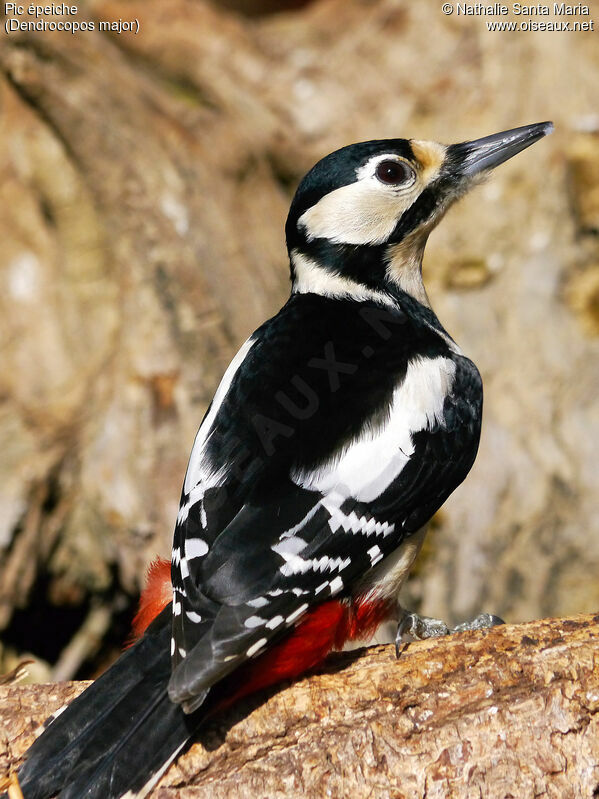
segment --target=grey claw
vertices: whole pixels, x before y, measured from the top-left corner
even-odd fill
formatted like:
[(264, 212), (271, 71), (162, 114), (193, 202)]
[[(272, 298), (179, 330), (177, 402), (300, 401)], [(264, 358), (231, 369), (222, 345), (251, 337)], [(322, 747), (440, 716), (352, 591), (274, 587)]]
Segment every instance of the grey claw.
[(459, 624), (450, 629), (442, 620), (418, 615), (412, 612), (404, 611), (398, 625), (395, 643), (396, 656), (398, 659), (405, 649), (408, 643), (415, 640), (423, 640), (447, 635), (453, 633), (474, 630), (481, 630), (504, 624), (504, 620), (494, 614), (482, 613), (472, 620)]
[(408, 642), (403, 642), (399, 636), (395, 639), (395, 649), (396, 659), (399, 659), (408, 645)]
[(503, 624), (505, 624), (504, 620), (493, 614), (481, 613), (474, 619), (467, 622), (463, 622), (452, 629), (452, 632), (459, 632), (471, 630), (479, 630), (486, 629)]
[(441, 620), (423, 616), (410, 612), (404, 612), (402, 617), (398, 625), (395, 645), (397, 659), (399, 657), (409, 642), (416, 640), (422, 640), (446, 635), (450, 633), (448, 626)]

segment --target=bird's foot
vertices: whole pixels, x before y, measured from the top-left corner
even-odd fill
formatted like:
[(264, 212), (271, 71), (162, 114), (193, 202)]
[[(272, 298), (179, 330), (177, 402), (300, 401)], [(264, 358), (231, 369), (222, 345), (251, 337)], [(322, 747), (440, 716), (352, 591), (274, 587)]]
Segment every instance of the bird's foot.
[(505, 623), (501, 618), (493, 614), (483, 613), (471, 620), (457, 625), (451, 629), (446, 623), (439, 619), (423, 616), (407, 611), (402, 611), (403, 615), (399, 621), (395, 643), (396, 655), (398, 659), (408, 643), (415, 640), (423, 640), (465, 631), (486, 629)]
[(504, 620), (496, 615), (487, 613), (482, 613), (471, 620), (457, 625), (449, 632), (461, 632), (471, 630), (480, 630), (489, 628), (500, 625), (505, 624)]

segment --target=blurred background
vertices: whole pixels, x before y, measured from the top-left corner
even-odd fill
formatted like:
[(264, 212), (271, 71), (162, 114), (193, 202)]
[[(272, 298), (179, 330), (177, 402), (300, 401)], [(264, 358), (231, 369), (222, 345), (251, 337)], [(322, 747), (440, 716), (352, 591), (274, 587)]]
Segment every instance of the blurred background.
[(115, 658), (126, 638), (146, 568), (155, 554), (170, 557), (171, 536), (187, 459), (197, 427), (231, 355), (260, 322), (277, 311), (289, 291), (283, 228), (289, 203), (301, 175), (323, 154), (355, 140), (403, 136), (454, 142), (552, 118), (557, 132), (509, 162), (451, 212), (430, 239), (423, 268), (433, 306), (446, 327), (479, 366), (485, 382), (485, 416), (480, 454), (471, 474), (438, 514), (403, 600), (409, 607), (456, 622), (486, 609), (513, 621), (599, 610), (599, 523), (597, 499), (599, 406), (599, 0), (590, 3), (588, 15), (558, 19), (594, 21), (594, 32), (488, 32), (485, 16), (443, 15), (440, 2), (399, 0), (322, 0), (286, 2), (182, 0), (80, 1), (77, 20), (140, 20), (139, 34), (15, 32), (0, 38), (0, 674), (31, 656), (33, 680), (95, 676)]

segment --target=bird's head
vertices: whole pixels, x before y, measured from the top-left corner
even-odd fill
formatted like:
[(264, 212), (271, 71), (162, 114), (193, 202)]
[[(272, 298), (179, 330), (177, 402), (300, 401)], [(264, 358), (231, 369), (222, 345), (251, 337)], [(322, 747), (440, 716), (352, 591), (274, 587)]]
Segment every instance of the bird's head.
[(302, 180), (292, 203), (286, 225), (286, 234), (291, 263), (292, 290), (296, 292), (314, 292), (327, 295), (348, 295), (363, 299), (375, 292), (393, 293), (399, 289), (410, 294), (422, 303), (427, 301), (421, 277), (422, 254), (428, 236), (450, 205), (487, 172), (552, 131), (552, 123), (546, 122), (522, 127), (464, 143), (445, 145), (429, 141), (398, 139), (377, 140), (349, 145), (328, 155), (315, 165)]

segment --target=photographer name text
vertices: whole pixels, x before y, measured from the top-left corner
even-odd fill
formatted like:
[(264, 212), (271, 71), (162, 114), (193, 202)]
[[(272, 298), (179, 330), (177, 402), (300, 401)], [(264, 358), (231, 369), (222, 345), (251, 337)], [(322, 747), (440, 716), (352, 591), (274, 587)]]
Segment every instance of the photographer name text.
[(511, 13), (515, 16), (523, 15), (528, 17), (537, 16), (590, 16), (590, 7), (581, 3), (575, 4), (555, 3), (551, 5), (539, 4), (526, 4), (515, 2), (510, 5), (499, 3), (486, 4), (482, 3), (458, 3), (452, 4), (456, 15), (481, 16), (505, 16)]

